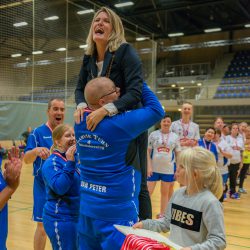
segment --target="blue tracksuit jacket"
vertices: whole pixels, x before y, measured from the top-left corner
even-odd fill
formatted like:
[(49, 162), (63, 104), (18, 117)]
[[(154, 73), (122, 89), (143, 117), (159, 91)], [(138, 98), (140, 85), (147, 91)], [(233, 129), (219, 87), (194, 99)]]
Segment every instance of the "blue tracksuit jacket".
[(138, 212), (138, 197), (141, 177), (140, 172), (136, 170), (135, 165), (138, 159), (138, 153), (135, 146), (134, 139), (161, 119), (164, 114), (162, 107), (157, 98), (148, 87), (144, 84), (142, 98), (144, 107), (142, 108), (130, 111), (111, 117), (107, 117), (102, 120), (97, 127), (94, 132), (87, 130), (86, 123), (87, 111), (85, 114), (83, 122), (75, 125), (75, 134), (77, 142), (77, 152), (79, 153), (81, 176), (81, 198), (80, 213), (87, 216), (98, 219), (107, 221), (122, 220), (128, 220), (135, 217)]

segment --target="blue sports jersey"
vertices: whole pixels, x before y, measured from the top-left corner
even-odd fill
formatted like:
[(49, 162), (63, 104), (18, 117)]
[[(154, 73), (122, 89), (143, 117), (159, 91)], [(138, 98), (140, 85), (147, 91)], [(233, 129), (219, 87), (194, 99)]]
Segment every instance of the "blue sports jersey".
[[(0, 248), (1, 250), (5, 250), (6, 248), (6, 242), (8, 230), (8, 210), (7, 203), (0, 211)], [(0, 170), (0, 192), (7, 186), (2, 174)]]
[(77, 221), (79, 212), (80, 198), (80, 171), (76, 167), (76, 163), (73, 161), (67, 161), (65, 155), (55, 150), (50, 156), (44, 163), (42, 170), (42, 174), (45, 185), (46, 191), (46, 202), (44, 206), (43, 217), (45, 220), (45, 216), (55, 220), (65, 220), (65, 219)]
[[(45, 147), (49, 149), (50, 149), (53, 143), (52, 138), (52, 130), (47, 123), (46, 123), (35, 129), (31, 132), (28, 138), (28, 141), (25, 149), (25, 153), (28, 151), (33, 149), (37, 147)], [(42, 165), (44, 164), (44, 160), (42, 158), (38, 157), (37, 157), (33, 164), (33, 174), (34, 176), (42, 178), (41, 171)]]
[(218, 159), (218, 155), (217, 148), (215, 144), (216, 143), (210, 142), (212, 141), (207, 141), (203, 138), (204, 139), (200, 139), (199, 138), (198, 143), (199, 146), (204, 148), (210, 151), (214, 154), (216, 161), (217, 163)]
[(80, 214), (102, 220), (124, 220), (134, 218), (138, 211), (138, 196), (140, 188), (141, 174), (135, 167), (135, 163), (138, 158), (138, 153), (132, 141), (143, 132), (160, 120), (164, 114), (162, 107), (158, 100), (151, 90), (144, 84), (143, 91), (143, 99), (144, 107), (139, 109), (130, 111), (110, 117), (106, 117), (101, 121), (93, 132), (89, 131), (86, 127), (86, 118), (89, 113), (85, 112), (84, 119), (81, 123), (75, 125), (75, 134), (77, 142), (77, 151), (79, 152), (81, 176), (81, 199)]

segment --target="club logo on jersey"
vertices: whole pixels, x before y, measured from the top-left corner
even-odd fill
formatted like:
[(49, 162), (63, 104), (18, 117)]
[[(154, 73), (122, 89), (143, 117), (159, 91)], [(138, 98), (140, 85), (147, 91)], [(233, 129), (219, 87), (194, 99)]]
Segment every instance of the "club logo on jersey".
[(199, 232), (200, 230), (201, 221), (202, 217), (202, 212), (191, 209), (184, 207), (178, 205), (173, 203), (172, 205), (171, 212), (171, 224), (173, 224), (182, 228), (184, 228), (193, 231)]
[(104, 150), (109, 147), (109, 144), (101, 137), (95, 134), (83, 134), (79, 139), (77, 142), (77, 144), (81, 147), (97, 149)]
[(158, 147), (157, 149), (160, 154), (160, 152), (164, 152), (168, 153), (170, 150), (170, 148), (166, 147)]

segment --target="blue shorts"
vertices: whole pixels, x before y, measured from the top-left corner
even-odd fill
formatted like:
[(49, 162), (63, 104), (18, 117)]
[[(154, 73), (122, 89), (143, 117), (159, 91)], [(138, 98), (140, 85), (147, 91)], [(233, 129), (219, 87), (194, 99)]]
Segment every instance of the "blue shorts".
[(92, 218), (84, 215), (80, 215), (79, 220), (78, 226), (79, 240), (79, 250), (120, 250), (123, 243), (125, 239), (125, 235), (119, 232), (113, 225), (116, 224), (128, 226), (131, 226), (138, 221), (138, 218), (131, 219), (130, 221), (105, 221)]
[(228, 180), (229, 175), (227, 172), (226, 174), (222, 174), (223, 184), (226, 184)]
[(53, 250), (59, 250), (63, 249), (68, 250), (77, 250), (78, 248), (78, 241), (77, 226), (77, 222), (71, 221), (63, 221), (49, 220), (45, 217), (44, 216), (43, 222), (44, 228), (50, 240)]
[(153, 172), (152, 176), (147, 178), (147, 181), (153, 182), (157, 181), (161, 181), (159, 180), (166, 182), (173, 182), (175, 181), (174, 174), (167, 174), (157, 173)]
[(34, 177), (33, 196), (33, 220), (37, 222), (41, 222), (43, 221), (42, 217), (43, 213), (43, 208), (45, 204), (46, 200), (46, 194), (45, 185), (43, 181), (40, 177)]

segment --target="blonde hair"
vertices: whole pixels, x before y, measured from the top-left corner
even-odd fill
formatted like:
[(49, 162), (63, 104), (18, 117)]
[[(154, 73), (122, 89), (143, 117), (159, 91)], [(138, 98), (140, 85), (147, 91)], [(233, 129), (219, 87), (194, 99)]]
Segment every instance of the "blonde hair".
[(86, 55), (91, 55), (95, 52), (96, 48), (95, 42), (93, 40), (93, 24), (96, 18), (101, 12), (105, 12), (108, 16), (110, 20), (110, 22), (112, 26), (112, 30), (108, 40), (107, 50), (108, 48), (110, 52), (113, 52), (117, 50), (122, 43), (126, 43), (124, 28), (122, 22), (120, 18), (115, 12), (110, 9), (106, 7), (103, 7), (97, 11), (94, 16), (91, 25), (88, 36), (86, 42), (87, 44)]
[[(215, 159), (214, 155), (208, 150), (198, 146), (196, 147), (186, 149), (181, 152), (179, 160), (179, 164), (185, 168), (187, 176), (187, 187), (189, 187), (191, 183), (194, 183), (200, 192), (204, 188), (206, 188), (212, 192), (218, 199), (221, 197), (223, 190), (222, 178)], [(194, 177), (194, 172), (197, 171), (199, 179), (197, 183)]]
[(61, 124), (57, 126), (56, 127), (53, 131), (52, 134), (53, 144), (50, 149), (51, 154), (56, 147), (57, 147), (56, 142), (56, 141), (61, 139), (65, 132), (71, 128), (73, 128), (70, 125), (66, 124)]

